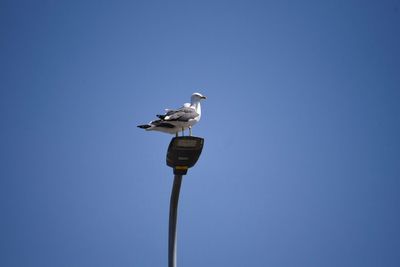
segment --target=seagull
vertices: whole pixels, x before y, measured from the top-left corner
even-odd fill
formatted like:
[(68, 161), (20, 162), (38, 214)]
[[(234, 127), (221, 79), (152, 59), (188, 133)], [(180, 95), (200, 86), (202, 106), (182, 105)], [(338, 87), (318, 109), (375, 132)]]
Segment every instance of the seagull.
[[(171, 134), (177, 134), (180, 130), (181, 132), (181, 128), (175, 125), (168, 122), (166, 122), (160, 119), (156, 120), (154, 120), (149, 122), (148, 124), (138, 125), (137, 127), (144, 129), (147, 131), (158, 131)], [(180, 108), (186, 108), (190, 107), (190, 103), (186, 103)], [(175, 111), (171, 109), (165, 109), (166, 114), (173, 111)], [(156, 115), (159, 116), (163, 116), (161, 115)]]
[(189, 129), (189, 135), (192, 136), (192, 126), (200, 120), (201, 116), (201, 100), (206, 99), (206, 97), (199, 93), (193, 93), (191, 97), (191, 103), (186, 103), (180, 108), (176, 110), (166, 109), (166, 113), (162, 115), (156, 115), (160, 119), (151, 121), (147, 124), (142, 125), (138, 125), (138, 127), (149, 131), (153, 130), (171, 134), (175, 134), (177, 137), (180, 130), (184, 134), (184, 129)]

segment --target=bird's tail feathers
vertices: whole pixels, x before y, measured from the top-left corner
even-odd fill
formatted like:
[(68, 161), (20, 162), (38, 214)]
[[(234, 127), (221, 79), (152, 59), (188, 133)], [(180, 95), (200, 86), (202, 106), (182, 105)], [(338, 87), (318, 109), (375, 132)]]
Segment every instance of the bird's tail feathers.
[(144, 129), (148, 129), (148, 128), (152, 127), (152, 126), (148, 124), (143, 124), (145, 125), (138, 125), (137, 127)]

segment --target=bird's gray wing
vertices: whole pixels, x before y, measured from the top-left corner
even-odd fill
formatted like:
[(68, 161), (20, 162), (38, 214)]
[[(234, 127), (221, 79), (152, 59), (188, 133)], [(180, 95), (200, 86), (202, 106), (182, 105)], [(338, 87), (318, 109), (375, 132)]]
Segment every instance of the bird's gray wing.
[(188, 107), (183, 107), (175, 111), (170, 111), (165, 115), (163, 119), (166, 121), (188, 121), (195, 118), (200, 115), (192, 108)]
[(157, 127), (168, 128), (172, 129), (172, 128), (176, 127), (174, 125), (166, 122), (162, 120), (156, 120), (152, 121), (149, 123)]
[(180, 110), (176, 110), (168, 109), (166, 113), (162, 115), (155, 115), (162, 120), (164, 120), (166, 116), (169, 116), (179, 111)]

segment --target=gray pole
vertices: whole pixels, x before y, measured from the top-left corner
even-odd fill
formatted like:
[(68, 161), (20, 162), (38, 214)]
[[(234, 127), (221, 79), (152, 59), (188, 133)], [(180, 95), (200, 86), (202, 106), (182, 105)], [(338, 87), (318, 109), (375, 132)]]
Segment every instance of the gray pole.
[(168, 255), (168, 267), (176, 267), (176, 241), (177, 233), (176, 229), (177, 223), (177, 216), (179, 196), (182, 179), (182, 175), (175, 175), (174, 178), (173, 186), (171, 194), (170, 204), (169, 225), (169, 232)]

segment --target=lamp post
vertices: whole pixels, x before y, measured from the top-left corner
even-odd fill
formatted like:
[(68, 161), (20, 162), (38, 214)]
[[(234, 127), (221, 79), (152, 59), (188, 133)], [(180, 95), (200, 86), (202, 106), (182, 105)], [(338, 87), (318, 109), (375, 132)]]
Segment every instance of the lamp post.
[(179, 196), (182, 179), (182, 176), (187, 174), (188, 169), (194, 166), (198, 159), (203, 149), (204, 139), (199, 137), (189, 136), (182, 136), (180, 137), (174, 137), (170, 142), (166, 158), (167, 165), (173, 168), (174, 179), (170, 202), (169, 225), (168, 255), (168, 267), (176, 267), (176, 256), (177, 216)]

